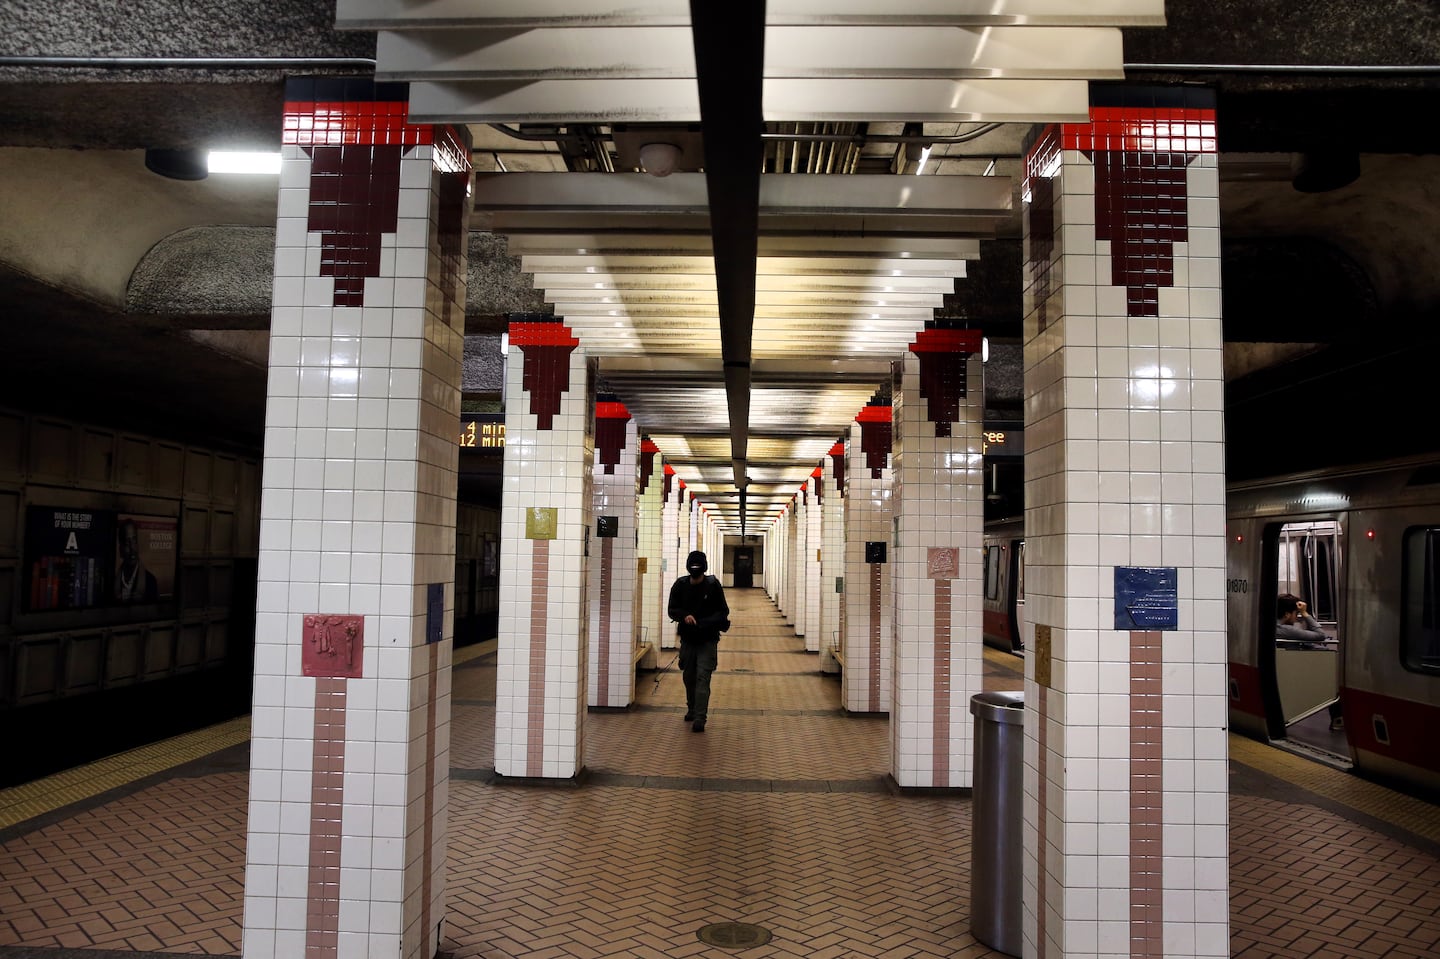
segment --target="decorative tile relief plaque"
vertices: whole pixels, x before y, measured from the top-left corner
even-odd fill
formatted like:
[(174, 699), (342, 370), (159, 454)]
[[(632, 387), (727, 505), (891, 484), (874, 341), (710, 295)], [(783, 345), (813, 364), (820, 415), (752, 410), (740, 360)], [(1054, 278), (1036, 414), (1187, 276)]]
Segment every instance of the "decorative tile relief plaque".
[(364, 620), (362, 616), (339, 614), (306, 614), (303, 621), (302, 642), (302, 675), (311, 677), (332, 678), (358, 678), (362, 675), (363, 633)]
[(886, 551), (887, 543), (883, 541), (867, 541), (865, 544), (865, 562), (869, 564), (886, 563)]
[(953, 547), (929, 547), (927, 551), (927, 569), (929, 578), (936, 580), (947, 580), (956, 578), (958, 574), (958, 549)]
[(554, 507), (531, 507), (526, 512), (526, 539), (556, 539), (558, 534), (558, 509)]
[(602, 515), (597, 517), (597, 526), (596, 535), (600, 538), (613, 538), (618, 537), (619, 525), (619, 516), (606, 516)]
[(841, 595), (844, 591), (844, 577), (835, 577), (835, 592)]
[(1047, 687), (1052, 687), (1052, 627), (1047, 624), (1035, 624), (1035, 679), (1038, 684)]
[(642, 575), (646, 574), (648, 570), (648, 557), (642, 556), (637, 558), (637, 572)]

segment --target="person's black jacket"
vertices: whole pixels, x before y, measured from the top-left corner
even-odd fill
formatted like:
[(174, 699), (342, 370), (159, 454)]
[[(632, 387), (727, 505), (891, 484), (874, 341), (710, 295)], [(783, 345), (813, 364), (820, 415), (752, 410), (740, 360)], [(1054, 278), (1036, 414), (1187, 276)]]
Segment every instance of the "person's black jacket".
[[(699, 584), (692, 583), (690, 576), (681, 576), (672, 585), (668, 602), (668, 617), (678, 623), (678, 632), (682, 641), (718, 641), (720, 632), (729, 618), (729, 609), (721, 584), (714, 575), (706, 575)], [(687, 615), (693, 615), (696, 620), (696, 625), (688, 625), (683, 622)]]

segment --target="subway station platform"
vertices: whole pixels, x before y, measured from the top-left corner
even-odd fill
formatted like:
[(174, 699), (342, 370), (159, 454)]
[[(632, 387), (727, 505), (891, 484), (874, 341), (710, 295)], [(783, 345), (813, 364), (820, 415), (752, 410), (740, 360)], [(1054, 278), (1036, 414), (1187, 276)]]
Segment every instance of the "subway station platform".
[[(493, 785), (494, 642), (459, 651), (454, 676), (448, 910), (442, 954), (453, 957), (786, 957), (829, 959), (999, 956), (973, 938), (969, 927), (971, 800), (947, 795), (897, 795), (885, 786), (888, 722), (841, 712), (836, 678), (825, 677), (761, 590), (730, 591), (735, 627), (722, 641), (708, 729), (696, 735), (683, 720), (684, 692), (677, 668), (640, 675), (637, 704), (622, 712), (591, 712), (585, 727), (588, 778), (580, 788)], [(236, 720), (0, 793), (0, 959), (39, 959), (241, 954), (248, 722)], [(1432, 959), (1440, 954), (1440, 808), (1247, 739), (1230, 738), (1231, 955), (1248, 959)], [(770, 940), (738, 951), (700, 941), (698, 932), (721, 922), (759, 926)], [(1020, 659), (986, 649), (986, 688), (1020, 689)]]

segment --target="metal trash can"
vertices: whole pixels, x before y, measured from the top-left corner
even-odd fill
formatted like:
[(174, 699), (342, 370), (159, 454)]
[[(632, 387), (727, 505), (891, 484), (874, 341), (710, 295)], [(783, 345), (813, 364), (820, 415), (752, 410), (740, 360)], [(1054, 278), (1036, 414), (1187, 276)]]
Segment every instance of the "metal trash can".
[(971, 879), (971, 930), (976, 939), (994, 949), (1016, 957), (1022, 952), (1022, 914), (1024, 699), (1022, 692), (988, 691), (971, 696), (970, 711), (975, 718)]

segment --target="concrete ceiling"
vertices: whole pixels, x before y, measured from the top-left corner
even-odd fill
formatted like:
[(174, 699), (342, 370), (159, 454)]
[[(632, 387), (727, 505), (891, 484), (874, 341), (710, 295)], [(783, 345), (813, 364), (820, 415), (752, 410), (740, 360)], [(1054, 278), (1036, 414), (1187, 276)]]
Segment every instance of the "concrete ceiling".
[[(0, 54), (0, 299), (8, 324), (0, 401), (257, 448), (260, 437), (274, 183), (216, 177), (193, 184), (158, 178), (143, 168), (145, 147), (275, 147), (285, 73), (357, 73), (356, 58), (378, 57), (380, 75), (415, 80), (411, 103), (429, 118), (467, 123), (476, 144), (477, 227), (505, 238), (472, 245), (470, 327), (482, 331), (508, 312), (554, 308), (602, 360), (602, 375), (691, 486), (732, 522), (736, 463), (723, 357), (723, 293), (701, 172), (707, 139), (686, 2), (630, 3), (598, 28), (542, 19), (612, 6), (527, 0), (486, 5), (493, 22), (476, 24), (459, 0), (408, 4), (368, 0), (289, 0), (262, 23), (221, 2), (102, 5), (73, 1), (23, 5)], [(1018, 359), (1020, 223), (1014, 176), (1030, 122), (1065, 116), (1088, 79), (1205, 83), (1219, 89), (1227, 360), (1232, 385), (1231, 472), (1263, 471), (1274, 457), (1259, 409), (1289, 419), (1320, 409), (1335, 423), (1366, 374), (1384, 383), (1398, 337), (1429, 338), (1440, 300), (1439, 130), (1432, 124), (1440, 76), (1407, 67), (1437, 63), (1440, 18), (1425, 0), (1297, 5), (1279, 0), (1170, 0), (1164, 26), (1151, 26), (1160, 3), (1119, 0), (1084, 5), (1110, 19), (1086, 33), (1074, 19), (1017, 27), (1013, 20), (1077, 6), (1040, 0), (985, 3), (994, 21), (935, 24), (961, 4), (770, 0), (761, 62), (762, 164), (745, 430), (755, 519), (791, 493), (888, 373), (888, 361), (930, 314), (980, 324), (1001, 346), (986, 388), (990, 416), (1020, 420)], [(311, 57), (309, 68), (121, 69), (12, 65), (2, 56)], [(1305, 194), (1291, 188), (1293, 155), (1304, 150), (1361, 154), (1361, 177), (1332, 192)], [(662, 181), (635, 173), (640, 145), (662, 137), (680, 146), (679, 173)], [(882, 304), (872, 281), (880, 270), (941, 289)], [(604, 267), (606, 288), (585, 297), (567, 277)], [(1382, 69), (1253, 72), (1246, 65), (1281, 63)], [(850, 244), (861, 220), (890, 236), (862, 251)], [(904, 208), (897, 189), (933, 191), (931, 206)], [(62, 358), (71, 390), (54, 399), (52, 370)], [(978, 200), (965, 183), (1008, 184)], [(1390, 448), (1414, 437), (1396, 428)]]

